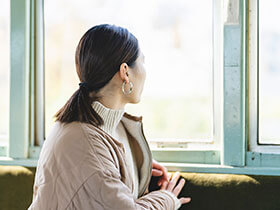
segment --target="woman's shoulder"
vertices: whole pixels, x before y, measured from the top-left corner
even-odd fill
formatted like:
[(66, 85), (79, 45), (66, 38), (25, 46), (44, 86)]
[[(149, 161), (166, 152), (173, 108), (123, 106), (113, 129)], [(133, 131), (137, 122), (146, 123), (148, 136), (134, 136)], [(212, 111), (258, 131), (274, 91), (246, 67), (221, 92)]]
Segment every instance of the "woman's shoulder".
[(86, 157), (94, 155), (91, 142), (101, 142), (100, 138), (94, 128), (88, 128), (88, 126), (83, 123), (78, 122), (64, 123), (58, 121), (54, 123), (54, 124), (45, 141), (44, 141), (40, 156), (41, 161), (45, 163), (50, 161), (54, 161), (60, 165), (66, 166), (66, 168), (71, 166), (80, 164), (84, 161)]
[(51, 141), (50, 142), (54, 141), (55, 146), (56, 154), (61, 152), (61, 151), (73, 154), (75, 154), (75, 151), (79, 151), (85, 153), (91, 149), (91, 147), (90, 146), (92, 142), (101, 142), (103, 139), (98, 130), (95, 126), (85, 123), (83, 123), (75, 121), (76, 122), (66, 123), (56, 122), (54, 126), (47, 139), (47, 141)]
[[(92, 160), (95, 160), (101, 164), (100, 160), (100, 156), (109, 158), (112, 154), (112, 150), (118, 142), (114, 142), (114, 140), (107, 134), (99, 128), (93, 125), (86, 123), (79, 122), (63, 123), (57, 122), (57, 126), (58, 128), (55, 132), (55, 145), (55, 156), (59, 159), (64, 160), (66, 155), (68, 160), (68, 156), (71, 156), (70, 160), (77, 161), (81, 161), (90, 156)], [(53, 141), (53, 138), (50, 138), (49, 141)]]
[(87, 123), (84, 123), (76, 121), (69, 123), (63, 123), (59, 121), (57, 121), (52, 128), (46, 140), (49, 141), (55, 140), (56, 144), (60, 143), (63, 144), (71, 144), (71, 142), (75, 144), (77, 143), (81, 143), (90, 139), (94, 138), (95, 140), (102, 139), (102, 135), (100, 135), (100, 131), (94, 126)]

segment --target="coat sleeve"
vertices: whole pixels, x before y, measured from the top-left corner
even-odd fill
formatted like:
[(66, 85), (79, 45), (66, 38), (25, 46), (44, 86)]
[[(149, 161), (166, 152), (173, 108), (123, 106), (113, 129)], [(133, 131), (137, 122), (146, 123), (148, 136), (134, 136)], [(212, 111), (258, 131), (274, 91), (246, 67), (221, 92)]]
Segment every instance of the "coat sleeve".
[(176, 205), (176, 198), (178, 202), (178, 200), (175, 195), (173, 196), (169, 191), (163, 190), (154, 191), (147, 194), (135, 200), (131, 191), (120, 179), (119, 177), (115, 177), (108, 171), (98, 171), (91, 176), (90, 176), (76, 194), (67, 209), (97, 209), (112, 210), (110, 209), (119, 210), (172, 210), (177, 209), (181, 206)]

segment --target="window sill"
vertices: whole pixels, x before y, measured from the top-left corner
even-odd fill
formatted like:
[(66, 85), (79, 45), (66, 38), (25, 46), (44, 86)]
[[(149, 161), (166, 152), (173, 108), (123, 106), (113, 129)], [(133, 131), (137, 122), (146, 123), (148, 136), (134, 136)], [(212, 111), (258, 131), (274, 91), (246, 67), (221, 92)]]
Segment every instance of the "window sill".
[[(280, 176), (280, 168), (274, 167), (255, 167), (251, 166), (241, 167), (236, 167), (220, 165), (208, 164), (199, 164), (183, 163), (159, 162), (163, 165), (170, 171), (190, 172), (197, 173), (213, 173), (232, 174), (255, 175), (261, 175)], [(37, 165), (38, 160), (36, 159), (17, 159), (4, 157), (0, 157), (0, 165), (16, 165), (30, 167), (36, 167)]]
[(165, 166), (170, 171), (190, 172), (197, 173), (214, 173), (233, 174), (254, 175), (265, 175), (276, 176), (280, 176), (280, 167), (255, 167), (251, 166), (241, 167), (226, 166), (222, 165), (206, 164), (199, 164), (179, 163), (161, 162), (161, 164)]
[(38, 159), (18, 159), (6, 157), (0, 157), (0, 165), (16, 165), (30, 167), (36, 167), (37, 165), (37, 163)]
[(152, 154), (154, 159), (161, 162), (185, 163), (202, 164), (216, 164), (216, 165), (220, 164), (220, 152), (217, 150), (194, 150), (175, 148), (167, 148), (161, 149), (152, 149)]

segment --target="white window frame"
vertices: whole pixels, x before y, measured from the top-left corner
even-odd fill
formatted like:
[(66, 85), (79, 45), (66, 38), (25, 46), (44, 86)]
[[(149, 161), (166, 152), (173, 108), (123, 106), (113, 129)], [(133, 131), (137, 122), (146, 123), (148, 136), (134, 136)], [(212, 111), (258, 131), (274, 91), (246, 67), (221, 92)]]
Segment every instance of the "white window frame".
[(223, 79), (223, 73), (219, 70), (223, 68), (223, 52), (222, 47), (223, 41), (222, 12), (223, 6), (222, 1), (218, 0), (213, 0), (212, 8), (213, 10), (213, 21), (212, 55), (213, 59), (212, 66), (212, 82), (213, 86), (212, 95), (212, 138), (209, 140), (202, 139), (201, 141), (195, 141), (183, 139), (179, 141), (177, 140), (175, 141), (171, 139), (168, 142), (163, 140), (157, 142), (159, 148), (152, 149), (153, 156), (158, 160), (164, 162), (173, 162), (180, 163), (185, 162), (192, 163), (215, 164), (220, 164), (220, 150), (222, 139), (222, 107), (223, 83), (221, 82)]
[(259, 127), (259, 96), (258, 89), (259, 81), (258, 83), (259, 77), (259, 62), (258, 58), (259, 52), (259, 0), (251, 0), (249, 6), (250, 7), (249, 12), (249, 31), (250, 29), (248, 42), (249, 52), (248, 68), (249, 72), (249, 151), (261, 153), (269, 153), (280, 154), (280, 145), (276, 145), (258, 144), (259, 137), (258, 133)]

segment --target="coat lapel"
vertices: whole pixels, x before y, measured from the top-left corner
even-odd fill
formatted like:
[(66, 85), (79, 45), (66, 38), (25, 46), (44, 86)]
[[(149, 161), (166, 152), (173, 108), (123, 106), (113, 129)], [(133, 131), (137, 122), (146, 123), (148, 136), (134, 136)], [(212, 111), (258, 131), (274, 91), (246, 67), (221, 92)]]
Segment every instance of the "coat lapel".
[(133, 149), (137, 164), (139, 177), (139, 187), (138, 196), (142, 196), (147, 188), (151, 178), (152, 164), (152, 154), (150, 150), (149, 146), (144, 134), (143, 129), (142, 116), (138, 117), (137, 116), (133, 116), (125, 112), (121, 120), (128, 134), (128, 137), (132, 140), (133, 146), (134, 144)]

